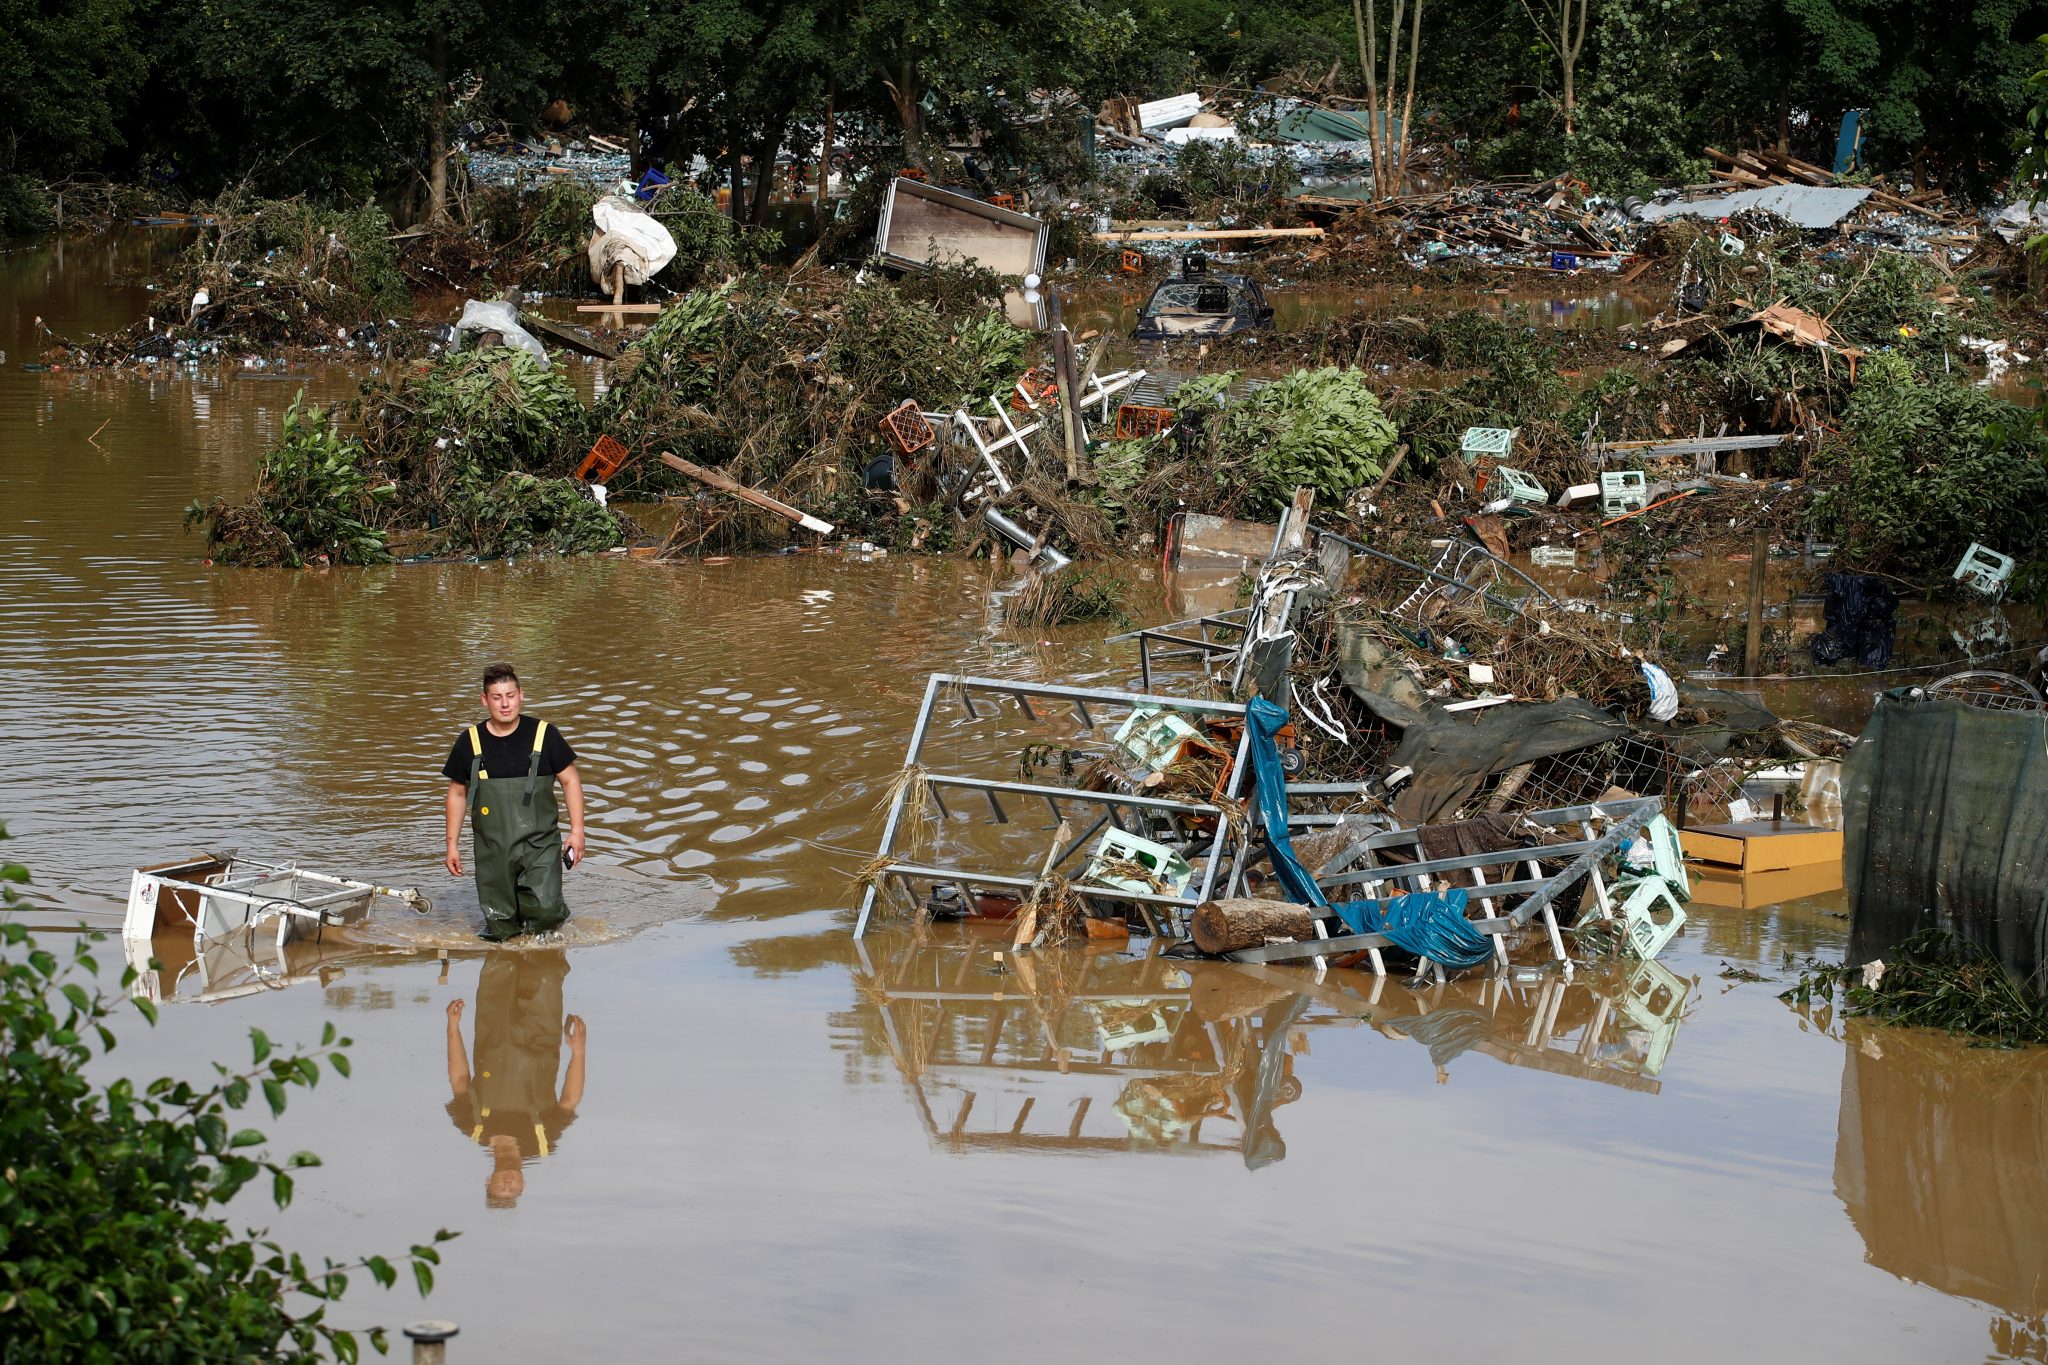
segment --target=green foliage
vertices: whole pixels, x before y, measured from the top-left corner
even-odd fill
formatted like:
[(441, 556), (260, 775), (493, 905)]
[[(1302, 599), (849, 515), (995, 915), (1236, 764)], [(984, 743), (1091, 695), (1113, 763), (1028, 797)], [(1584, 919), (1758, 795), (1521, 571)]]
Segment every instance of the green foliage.
[(1802, 1010), (1832, 1002), (1839, 993), (1849, 1015), (1879, 1018), (1898, 1025), (1941, 1029), (2006, 1047), (2048, 1042), (2048, 1006), (2035, 983), (2022, 983), (1985, 949), (1943, 928), (1930, 928), (1901, 941), (1873, 970), (1809, 961), (1795, 986), (1779, 997)]
[(481, 556), (509, 556), (532, 553), (579, 554), (606, 550), (622, 542), (624, 531), (616, 515), (598, 505), (581, 486), (568, 478), (542, 478), (515, 469), (485, 487), (464, 486), (452, 495), (447, 513), (462, 545)]
[(1564, 144), (1564, 161), (1596, 191), (1612, 195), (1649, 194), (1662, 185), (1696, 183), (1707, 178), (1681, 68), (1672, 60), (1674, 51), (1688, 48), (1705, 25), (1698, 0), (1608, 0), (1600, 7), (1589, 47), (1595, 59), (1591, 80), (1581, 87), (1576, 130)]
[[(1330, 368), (1292, 372), (1223, 407), (1205, 425), (1218, 470), (1244, 471), (1256, 502), (1271, 511), (1285, 506), (1298, 486), (1313, 486), (1323, 498), (1338, 501), (1380, 475), (1397, 431), (1358, 371)], [(1185, 386), (1175, 404), (1194, 397)]]
[[(387, 1349), (385, 1329), (347, 1330), (327, 1321), (359, 1270), (389, 1288), (407, 1263), (423, 1296), (431, 1289), (446, 1230), (400, 1257), (313, 1264), (260, 1231), (236, 1232), (223, 1215), (237, 1192), (267, 1176), (272, 1200), (281, 1211), (293, 1197), (295, 1172), (321, 1164), (314, 1153), (273, 1154), (263, 1131), (243, 1123), (241, 1112), (258, 1096), (274, 1118), (285, 1110), (291, 1090), (314, 1088), (325, 1066), (347, 1077), (349, 1040), (327, 1024), (318, 1048), (280, 1051), (260, 1029), (251, 1029), (252, 1061), (241, 1069), (215, 1062), (210, 1085), (169, 1077), (145, 1082), (92, 1079), (117, 1043), (113, 1023), (129, 1002), (98, 989), (97, 934), (77, 938), (64, 962), (11, 917), (0, 923), (0, 1028), (6, 1036), (6, 1066), (0, 1069), (0, 1147), (6, 1167), (0, 1186), (0, 1316), (8, 1361), (313, 1359), (357, 1360), (363, 1338), (380, 1354)], [(28, 882), (25, 868), (0, 864), (0, 901), (10, 912), (23, 904), (13, 885)], [(133, 1004), (153, 1025), (156, 1007), (138, 998)]]
[(1864, 362), (1844, 417), (1842, 444), (1835, 448), (1828, 487), (1815, 506), (1816, 529), (1843, 542), (1855, 563), (1906, 573), (1936, 573), (1951, 567), (1972, 540), (1984, 541), (2025, 561), (2048, 552), (2048, 467), (2044, 467), (2042, 436), (2026, 411), (1962, 381), (1916, 377), (1906, 356), (1873, 355)]
[(409, 294), (390, 241), (391, 221), (374, 205), (341, 210), (323, 208), (302, 197), (252, 200), (236, 192), (196, 208), (217, 216), (220, 226), (198, 236), (187, 255), (197, 283), (220, 286), (214, 272), (225, 271), (237, 286), (258, 284), (267, 291), (294, 288), (324, 318), (352, 323), (404, 312), (409, 306)]
[(388, 561), (383, 533), (371, 526), (376, 506), (389, 501), (396, 491), (392, 484), (374, 482), (366, 469), (365, 449), (357, 438), (341, 436), (325, 409), (304, 406), (302, 389), (286, 413), (278, 444), (266, 454), (251, 502), (240, 505), (192, 503), (186, 510), (186, 524), (205, 528), (209, 555), (228, 565), (300, 565), (323, 554), (338, 564), (364, 565)]
[[(378, 452), (393, 454), (392, 437), (410, 446), (397, 462), (407, 472), (421, 463), (459, 464), (486, 478), (513, 469), (540, 469), (554, 461), (579, 428), (585, 411), (573, 387), (557, 368), (544, 368), (527, 352), (509, 347), (444, 353), (432, 366), (380, 391), (366, 389), (366, 397), (377, 409), (365, 425), (378, 434)], [(394, 418), (404, 421), (402, 433), (393, 431)]]
[[(664, 282), (674, 287), (689, 286), (718, 273), (755, 268), (781, 250), (780, 234), (770, 231), (741, 231), (729, 215), (721, 211), (710, 196), (678, 186), (662, 191), (653, 208), (653, 215), (669, 230), (677, 245), (677, 256), (664, 273)], [(682, 177), (672, 165), (668, 172), (679, 182)]]
[(983, 312), (949, 322), (937, 305), (908, 295), (890, 283), (878, 281), (857, 286), (847, 294), (831, 343), (829, 362), (834, 373), (846, 377), (855, 392), (887, 400), (885, 409), (904, 397), (913, 397), (930, 409), (983, 398), (1013, 382), (1029, 337), (995, 313)]

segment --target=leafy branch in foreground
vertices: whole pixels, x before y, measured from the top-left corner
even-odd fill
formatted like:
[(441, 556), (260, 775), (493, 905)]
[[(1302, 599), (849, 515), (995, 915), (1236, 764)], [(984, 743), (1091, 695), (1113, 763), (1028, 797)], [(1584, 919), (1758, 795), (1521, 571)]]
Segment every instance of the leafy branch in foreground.
[[(0, 924), (0, 1286), (0, 1352), (9, 1362), (287, 1358), (359, 1359), (361, 1334), (379, 1354), (388, 1350), (384, 1328), (349, 1330), (330, 1325), (326, 1315), (359, 1272), (388, 1288), (408, 1262), (422, 1296), (431, 1289), (445, 1229), (400, 1257), (310, 1264), (257, 1229), (236, 1232), (220, 1214), (238, 1192), (267, 1174), (276, 1207), (290, 1204), (295, 1171), (321, 1164), (312, 1152), (272, 1156), (262, 1130), (237, 1124), (238, 1113), (259, 1096), (274, 1117), (283, 1114), (291, 1088), (316, 1086), (324, 1064), (346, 1078), (350, 1040), (328, 1024), (316, 1049), (280, 1052), (262, 1030), (251, 1028), (252, 1063), (240, 1070), (215, 1062), (213, 1082), (203, 1088), (181, 1079), (92, 1081), (86, 1073), (117, 1044), (110, 1023), (123, 998), (99, 991), (93, 949), (102, 935), (81, 936), (64, 962), (11, 919)], [(0, 864), (0, 911), (20, 909), (24, 867)], [(155, 1005), (139, 998), (132, 1003), (154, 1025)]]
[(1919, 932), (1898, 944), (1885, 959), (1856, 967), (1808, 961), (1795, 986), (1779, 996), (1799, 1009), (1832, 1002), (1839, 991), (1848, 1015), (1878, 1018), (1894, 1024), (1941, 1029), (2007, 1047), (2048, 1041), (2048, 1006), (1985, 949), (1940, 927)]

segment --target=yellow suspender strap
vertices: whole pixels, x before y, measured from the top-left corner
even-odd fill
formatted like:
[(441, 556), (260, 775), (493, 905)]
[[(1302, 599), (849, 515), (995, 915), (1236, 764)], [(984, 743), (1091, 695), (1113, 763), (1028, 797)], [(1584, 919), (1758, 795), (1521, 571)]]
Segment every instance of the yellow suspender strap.
[(537, 754), (542, 750), (545, 735), (548, 725), (546, 721), (538, 721), (535, 738), (532, 751)]
[(488, 777), (480, 768), (482, 753), (480, 738), (476, 725), (470, 725), (467, 730), (468, 737), (472, 748), (473, 762), (473, 768), (476, 777)]

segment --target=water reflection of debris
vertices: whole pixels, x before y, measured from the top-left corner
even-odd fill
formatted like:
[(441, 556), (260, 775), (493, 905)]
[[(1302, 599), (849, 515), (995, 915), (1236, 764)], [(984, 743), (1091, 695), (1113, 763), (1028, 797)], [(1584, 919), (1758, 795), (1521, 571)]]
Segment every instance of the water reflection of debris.
[(1926, 1033), (1851, 1022), (1843, 1032), (1844, 1058), (1834, 1176), (1835, 1192), (1865, 1244), (1869, 1263), (1900, 1277), (1991, 1306), (1992, 1359), (2042, 1360), (2048, 1341), (2048, 1066), (2048, 1051), (1994, 1051)]
[(1158, 940), (1142, 955), (1105, 947), (1011, 955), (1004, 935), (932, 930), (913, 935), (876, 935), (857, 944), (860, 1036), (890, 1059), (905, 1082), (931, 1142), (953, 1151), (1237, 1152), (1253, 1170), (1286, 1156), (1276, 1112), (1305, 1094), (1296, 1065), (1317, 1029), (1372, 1027), (1387, 1037), (1428, 1046), (1442, 1081), (1454, 1059), (1473, 1051), (1509, 1065), (1655, 1094), (1688, 1000), (1691, 985), (1653, 960), (1612, 976), (1519, 972), (1415, 992), (1387, 978), (1337, 971), (1322, 979), (1266, 966), (1168, 958)]

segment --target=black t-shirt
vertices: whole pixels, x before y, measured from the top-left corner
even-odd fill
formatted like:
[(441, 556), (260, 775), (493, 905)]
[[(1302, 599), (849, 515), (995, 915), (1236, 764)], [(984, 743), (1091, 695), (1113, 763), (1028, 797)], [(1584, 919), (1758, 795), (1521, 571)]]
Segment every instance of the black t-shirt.
[[(478, 722), (476, 729), (482, 748), (482, 769), (493, 778), (524, 777), (528, 771), (538, 720), (523, 714), (513, 733), (503, 737), (493, 734), (486, 723)], [(553, 776), (576, 761), (576, 755), (558, 728), (550, 722), (542, 747), (538, 772), (543, 776)], [(473, 753), (468, 734), (465, 730), (457, 738), (442, 771), (448, 781), (466, 786), (470, 779)]]

